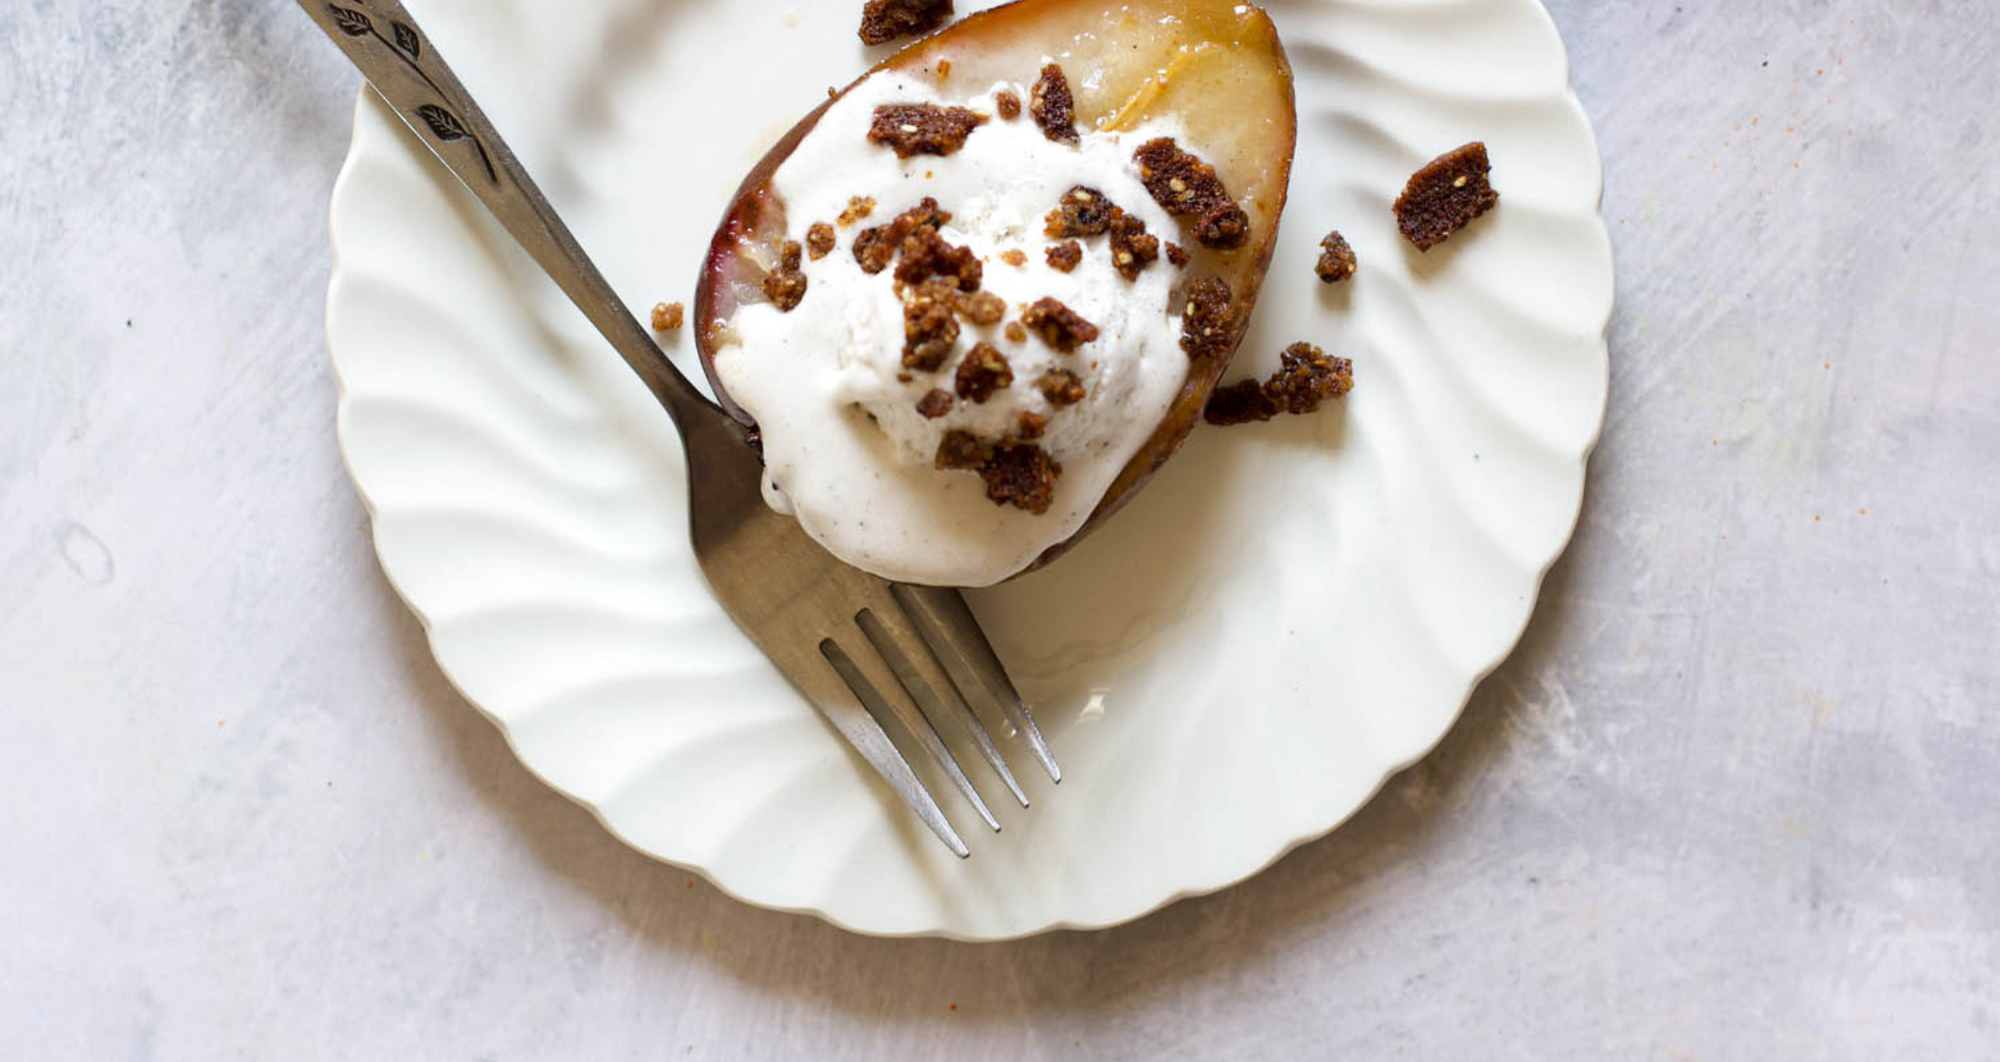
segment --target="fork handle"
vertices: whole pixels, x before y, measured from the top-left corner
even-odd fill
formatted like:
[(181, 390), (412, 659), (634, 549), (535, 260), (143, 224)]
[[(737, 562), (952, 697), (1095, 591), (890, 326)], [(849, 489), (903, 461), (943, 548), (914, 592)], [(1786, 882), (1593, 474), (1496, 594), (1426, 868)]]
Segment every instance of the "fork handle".
[(676, 368), (591, 261), (473, 99), (398, 0), (298, 0), (305, 11), (337, 43), (367, 81), (570, 298), (666, 408), (684, 437), (708, 434), (722, 423), (735, 424)]

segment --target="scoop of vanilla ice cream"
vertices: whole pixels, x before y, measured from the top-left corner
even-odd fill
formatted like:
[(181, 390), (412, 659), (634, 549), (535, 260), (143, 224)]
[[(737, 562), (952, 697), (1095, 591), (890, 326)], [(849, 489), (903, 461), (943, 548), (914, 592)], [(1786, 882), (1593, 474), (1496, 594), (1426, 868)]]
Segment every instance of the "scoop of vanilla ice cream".
[[(731, 324), (735, 342), (716, 352), (715, 370), (730, 396), (760, 424), (768, 491), (781, 497), (809, 534), (847, 562), (897, 581), (980, 587), (1005, 580), (1080, 529), (1124, 466), (1159, 426), (1186, 380), (1190, 362), (1179, 346), (1181, 273), (1163, 258), (1129, 282), (1114, 269), (1107, 237), (1083, 238), (1083, 261), (1067, 274), (1048, 264), (1044, 217), (1077, 185), (1095, 188), (1166, 242), (1180, 229), (1146, 192), (1131, 156), (1140, 143), (1178, 130), (1160, 121), (1124, 133), (1085, 132), (1078, 146), (1049, 141), (1030, 119), (999, 119), (993, 96), (1004, 89), (1027, 95), (1019, 86), (1000, 85), (973, 99), (945, 99), (923, 81), (887, 72), (862, 82), (833, 104), (772, 178), (772, 191), (784, 208), (789, 239), (804, 241), (810, 225), (837, 219), (855, 196), (874, 198), (873, 216), (840, 230), (834, 252), (804, 265), (809, 284), (805, 299), (788, 314), (767, 303), (745, 305)], [(981, 326), (962, 319), (956, 350), (937, 373), (905, 368), (903, 305), (890, 271), (868, 275), (852, 255), (853, 238), (864, 227), (884, 224), (928, 196), (953, 217), (939, 232), (948, 243), (969, 248), (984, 261), (983, 289), (1004, 298), (1012, 322), (1035, 300), (1054, 297), (1097, 327), (1099, 337), (1070, 353), (1057, 352), (1035, 334), (1022, 344), (1006, 340), (1003, 324)], [(979, 475), (933, 467), (941, 440), (951, 430), (998, 440), (1016, 431), (1024, 410), (1048, 419), (1039, 445), (1062, 466), (1051, 510), (1039, 515), (989, 501)], [(875, 107), (893, 102), (964, 106), (992, 117), (954, 155), (904, 158), (866, 138)], [(981, 339), (998, 348), (1010, 363), (1014, 383), (983, 404), (957, 399), (946, 416), (926, 419), (916, 404), (933, 387), (951, 392), (958, 361)], [(1035, 383), (1051, 367), (1080, 376), (1088, 396), (1065, 409), (1052, 407)], [(1002, 257), (1011, 250), (1026, 254), (1020, 267)]]

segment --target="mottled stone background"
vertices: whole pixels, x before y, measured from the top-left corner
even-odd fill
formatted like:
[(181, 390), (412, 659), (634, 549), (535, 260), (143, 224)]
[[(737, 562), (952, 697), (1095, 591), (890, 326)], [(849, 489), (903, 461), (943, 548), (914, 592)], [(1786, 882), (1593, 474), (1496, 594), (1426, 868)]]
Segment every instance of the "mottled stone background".
[(1580, 531), (1515, 659), (1481, 689), (1452, 737), (1351, 824), (1243, 886), (1113, 931), (989, 947), (858, 939), (810, 920), (750, 909), (626, 849), (516, 763), (496, 732), (448, 689), (379, 573), (333, 441), (333, 386), (321, 336), (328, 189), (347, 141), (355, 78), (292, 5), (274, 0), (9, 0), (0, 24), (0, 944), (0, 1054), (39, 1059), (993, 1058), (1988, 1059), (2000, 1053), (2000, 289), (1996, 6), (1989, 0), (1552, 1), (1605, 152), (1620, 275), (1611, 414)]

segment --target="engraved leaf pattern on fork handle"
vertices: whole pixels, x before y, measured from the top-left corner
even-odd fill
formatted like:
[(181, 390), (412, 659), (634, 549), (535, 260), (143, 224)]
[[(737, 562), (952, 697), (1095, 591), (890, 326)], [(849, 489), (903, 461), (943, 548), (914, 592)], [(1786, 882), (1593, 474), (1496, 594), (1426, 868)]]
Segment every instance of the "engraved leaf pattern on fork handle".
[[(447, 96), (420, 64), (423, 49), (420, 37), (413, 27), (400, 22), (391, 22), (393, 40), (384, 36), (365, 12), (329, 3), (328, 9), (339, 29), (349, 37), (372, 37), (391, 50), (441, 98)], [(477, 152), (490, 181), (498, 186), (499, 177), (485, 146), (476, 135), (469, 132), (459, 118), (446, 108), (435, 104), (419, 107), (416, 114), (441, 142), (470, 141)]]

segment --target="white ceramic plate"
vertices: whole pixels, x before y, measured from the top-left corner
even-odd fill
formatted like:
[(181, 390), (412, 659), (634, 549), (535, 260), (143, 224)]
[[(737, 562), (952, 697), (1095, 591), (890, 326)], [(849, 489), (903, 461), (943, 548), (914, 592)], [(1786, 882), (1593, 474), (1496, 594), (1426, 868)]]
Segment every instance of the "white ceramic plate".
[[(495, 719), (531, 770), (588, 807), (633, 847), (700, 872), (747, 902), (813, 913), (862, 932), (985, 939), (1122, 922), (1178, 898), (1228, 886), (1335, 826), (1443, 736), (1473, 687), (1515, 645), (1548, 567), (1571, 534), (1605, 401), (1613, 262), (1598, 207), (1602, 168), (1554, 27), (1536, 0), (1271, 0), (1297, 73), (1301, 126), (1295, 182), (1273, 273), (1233, 378), (1269, 372), (1286, 343), (1305, 338), (1356, 360), (1358, 388), (1341, 410), (1264, 426), (1204, 431), (1126, 512), (1056, 567), (973, 599), (1068, 771), (1060, 790), (1029, 775), (1035, 809), (1002, 808), (1004, 834), (968, 833), (976, 856), (961, 864), (926, 835), (713, 604), (688, 551), (680, 451), (666, 419), (578, 316), (389, 113), (364, 91), (331, 219), (338, 261), (329, 298), (330, 341), (343, 386), (340, 434), (390, 578), (425, 623), (440, 665), (470, 700)], [(631, 306), (692, 297), (700, 252), (740, 175), (828, 86), (845, 84), (871, 60), (851, 38), (858, 3), (748, 4), (710, 0), (427, 0), (412, 7)], [(1407, 175), (1434, 154), (1474, 138), (1490, 144), (1502, 207), (1429, 257), (1404, 246), (1387, 208)], [(1311, 276), (1319, 236), (1337, 226), (1360, 253), (1359, 279), (1329, 290)], [(692, 369), (685, 336), (668, 347)]]

